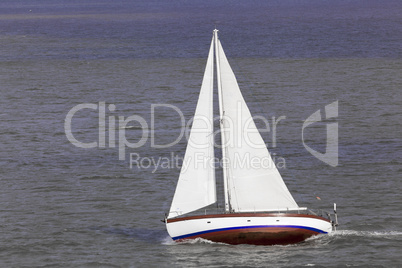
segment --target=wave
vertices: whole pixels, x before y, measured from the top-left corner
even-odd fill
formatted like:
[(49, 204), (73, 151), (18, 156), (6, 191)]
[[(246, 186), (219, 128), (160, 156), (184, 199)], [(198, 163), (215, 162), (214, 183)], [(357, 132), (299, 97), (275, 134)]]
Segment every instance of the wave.
[(369, 237), (389, 237), (402, 236), (402, 231), (366, 231), (346, 230), (338, 230), (328, 234), (330, 235), (328, 236), (333, 236), (337, 237), (342, 236), (350, 236)]
[(359, 238), (357, 237), (366, 238), (397, 238), (401, 237), (402, 239), (402, 232), (400, 231), (368, 231), (346, 230), (338, 230), (330, 233), (326, 235), (327, 234), (322, 234), (310, 237), (311, 238), (306, 239), (306, 242), (315, 241), (328, 242), (334, 239), (350, 237), (354, 237)]
[(162, 243), (160, 244), (165, 245), (173, 245), (177, 243), (173, 240), (173, 238), (172, 240), (170, 236), (166, 236), (166, 237), (162, 239)]
[(182, 241), (176, 242), (178, 241), (175, 241), (168, 236), (164, 238), (162, 242), (163, 245), (182, 245), (191, 244), (189, 245), (196, 244), (206, 244), (227, 245), (229, 244), (218, 242), (214, 242), (206, 239), (200, 238), (190, 239), (186, 239)]

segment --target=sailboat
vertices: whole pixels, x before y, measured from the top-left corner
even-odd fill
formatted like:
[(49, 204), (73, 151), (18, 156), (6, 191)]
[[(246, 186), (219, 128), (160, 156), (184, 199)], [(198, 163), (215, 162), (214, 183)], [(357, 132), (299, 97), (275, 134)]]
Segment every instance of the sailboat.
[[(166, 229), (174, 241), (200, 238), (216, 242), (231, 244), (243, 244), (266, 245), (298, 243), (314, 235), (330, 233), (334, 224), (329, 214), (325, 217), (314, 213), (305, 207), (299, 207), (284, 182), (269, 153), (265, 143), (257, 128), (240, 90), (235, 76), (226, 57), (218, 37), (218, 30), (214, 29), (201, 88), (180, 174), (170, 210), (165, 217)], [(222, 156), (224, 207), (221, 212), (207, 213), (205, 208), (217, 203), (216, 168), (210, 161), (214, 158), (215, 138), (213, 124), (214, 53), (215, 55), (216, 71), (219, 105), (219, 116)]]

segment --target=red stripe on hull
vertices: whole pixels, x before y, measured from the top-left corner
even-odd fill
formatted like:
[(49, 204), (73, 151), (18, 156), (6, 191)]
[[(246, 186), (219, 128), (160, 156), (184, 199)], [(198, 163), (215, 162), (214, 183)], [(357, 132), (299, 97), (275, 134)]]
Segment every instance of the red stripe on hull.
[(218, 242), (235, 245), (240, 244), (265, 245), (284, 245), (293, 244), (301, 242), (314, 235), (318, 234), (317, 232), (310, 230), (296, 228), (282, 227), (272, 227), (266, 228), (263, 227), (259, 228), (239, 229), (219, 231), (210, 233), (201, 234), (183, 239), (176, 240), (178, 241), (183, 241), (187, 239), (203, 238), (214, 242)]

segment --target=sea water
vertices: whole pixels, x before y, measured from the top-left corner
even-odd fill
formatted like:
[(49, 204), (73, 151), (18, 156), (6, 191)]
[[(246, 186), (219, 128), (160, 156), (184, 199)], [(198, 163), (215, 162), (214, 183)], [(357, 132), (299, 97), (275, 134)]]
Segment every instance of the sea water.
[[(0, 12), (0, 263), (2, 267), (233, 267), (310, 267), (397, 267), (402, 265), (400, 258), (402, 238), (401, 210), (402, 56), (402, 3), (398, 1), (260, 1), (78, 1), (1, 1)], [(331, 211), (334, 202), (338, 204), (339, 229), (331, 234), (314, 237), (301, 244), (285, 246), (228, 245), (199, 240), (176, 244), (169, 238), (162, 220), (170, 206), (186, 145), (182, 131), (193, 115), (214, 27), (218, 27), (221, 41), (252, 113), (267, 119), (269, 131), (262, 133), (271, 153), (282, 165), (279, 170), (299, 205)], [(336, 123), (338, 136), (329, 142), (338, 149), (337, 164), (330, 165), (312, 154), (307, 148), (325, 155), (328, 142), (326, 127)], [(302, 129), (306, 119), (318, 110), (322, 116), (316, 127)], [(337, 102), (337, 117), (325, 119), (325, 106)], [(68, 115), (72, 115), (70, 127), (66, 122)], [(68, 133), (72, 134), (77, 143), (68, 138)], [(131, 116), (137, 120), (124, 123)]]

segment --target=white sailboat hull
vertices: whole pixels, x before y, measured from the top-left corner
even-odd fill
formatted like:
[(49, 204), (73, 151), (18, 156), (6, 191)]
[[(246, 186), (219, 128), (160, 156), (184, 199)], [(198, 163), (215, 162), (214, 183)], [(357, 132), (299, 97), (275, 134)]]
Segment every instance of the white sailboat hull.
[(328, 233), (332, 231), (332, 225), (329, 220), (319, 216), (303, 214), (273, 213), (237, 213), (235, 214), (224, 214), (193, 216), (173, 219), (168, 219), (166, 222), (168, 233), (174, 240), (179, 241), (190, 239), (201, 238), (216, 242), (231, 244), (273, 245), (278, 244), (283, 245), (301, 242), (314, 235)]

